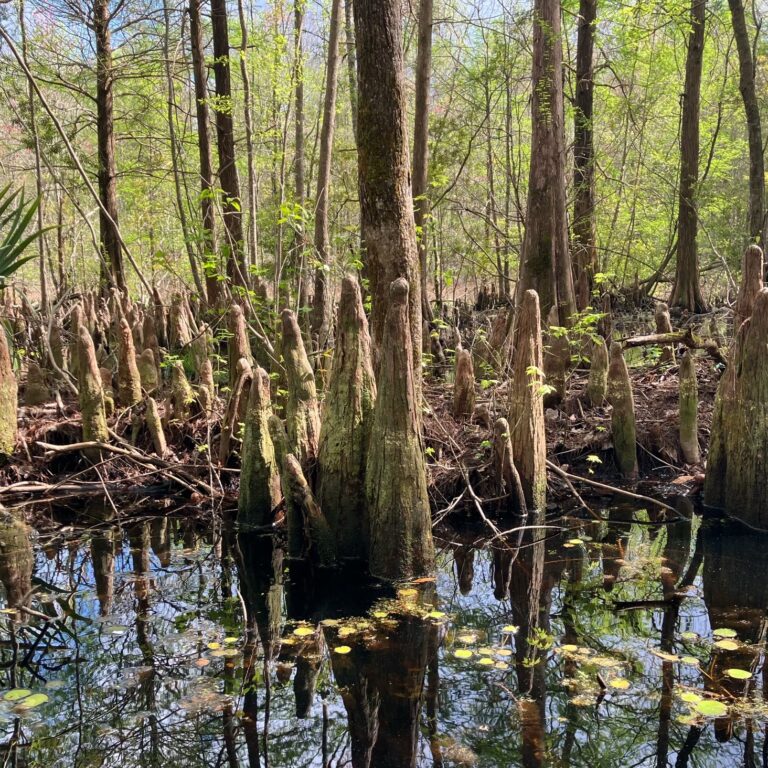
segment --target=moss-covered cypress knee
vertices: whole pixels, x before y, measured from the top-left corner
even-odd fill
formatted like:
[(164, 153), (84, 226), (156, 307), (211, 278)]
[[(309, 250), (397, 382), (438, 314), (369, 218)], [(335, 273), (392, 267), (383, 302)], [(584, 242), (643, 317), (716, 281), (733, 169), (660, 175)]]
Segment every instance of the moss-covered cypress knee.
[(167, 444), (157, 402), (151, 397), (147, 397), (145, 404), (145, 419), (148, 430), (152, 439), (155, 453), (162, 458), (167, 452)]
[(286, 407), (286, 419), (290, 449), (299, 460), (305, 473), (310, 477), (314, 474), (320, 435), (320, 422), (316, 387), (313, 370), (306, 353), (300, 328), (293, 312), (289, 310), (282, 310), (282, 348), (287, 380), (288, 393)]
[(18, 434), (18, 424), (17, 420), (18, 408), (18, 385), (13, 369), (8, 341), (4, 327), (0, 324), (0, 455), (10, 456), (14, 452)]
[(612, 408), (612, 438), (616, 464), (619, 471), (626, 478), (633, 479), (637, 477), (638, 472), (636, 442), (636, 429), (634, 400), (628, 370), (624, 359), (622, 345), (614, 341), (611, 345), (607, 389), (607, 398)]
[(413, 369), (413, 350), (408, 312), (408, 282), (401, 278), (391, 284), (389, 305), (384, 325), (377, 392), (366, 473), (366, 487), (369, 510), (370, 530), (369, 570), (373, 576), (395, 580), (427, 575), (434, 569), (434, 554), (423, 442)]
[(680, 363), (679, 370), (679, 433), (681, 449), (684, 461), (689, 464), (698, 464), (701, 460), (698, 436), (698, 389), (695, 362), (690, 351), (683, 356)]
[(158, 368), (153, 350), (147, 347), (137, 358), (137, 365), (141, 382), (141, 386), (146, 393), (151, 394), (155, 393), (159, 389)]
[(606, 397), (609, 360), (608, 349), (605, 341), (601, 336), (594, 340), (591, 353), (589, 374), (586, 393), (589, 404), (593, 407), (599, 407), (603, 405)]
[(124, 407), (129, 407), (138, 404), (142, 399), (141, 376), (136, 361), (136, 355), (132, 333), (128, 323), (124, 318), (120, 320), (119, 329), (118, 384), (118, 401)]
[(271, 415), (270, 382), (268, 374), (262, 368), (255, 368), (246, 413), (242, 452), (242, 461), (238, 510), (238, 522), (242, 528), (253, 528), (266, 526), (272, 523), (273, 510), (277, 507), (281, 499), (280, 474), (269, 429), (269, 419)]
[(531, 289), (524, 293), (518, 312), (513, 359), (513, 373), (511, 382), (508, 421), (511, 427), (511, 438), (514, 462), (520, 476), (527, 507), (531, 511), (542, 512), (546, 504), (546, 443), (543, 398), (543, 356), (539, 302), (538, 294)]
[[(81, 326), (78, 332), (78, 344), (79, 394), (81, 413), (83, 437), (84, 441), (108, 442), (109, 438), (101, 373), (97, 361), (93, 341), (86, 327)], [(100, 451), (96, 449), (90, 449), (84, 452), (88, 459), (95, 461), (100, 460)]]
[(45, 374), (38, 364), (31, 360), (28, 365), (27, 376), (24, 391), (24, 402), (26, 406), (37, 406), (46, 403), (50, 400), (50, 392), (45, 379)]
[(238, 375), (237, 365), (240, 360), (245, 359), (252, 367), (253, 359), (245, 319), (242, 309), (238, 304), (233, 304), (230, 309), (229, 317), (228, 361), (229, 381), (230, 387), (233, 388)]
[(456, 357), (454, 391), (453, 396), (453, 413), (455, 417), (471, 416), (474, 410), (475, 403), (474, 374), (474, 368), (471, 352), (463, 349), (458, 352)]
[(367, 558), (368, 520), (365, 496), (365, 472), (376, 391), (371, 352), (371, 341), (359, 286), (355, 278), (347, 276), (343, 279), (338, 314), (335, 350), (325, 399), (318, 450), (318, 500), (332, 530), (339, 558)]
[(178, 421), (185, 422), (192, 414), (191, 406), (195, 401), (195, 397), (194, 392), (186, 376), (182, 363), (176, 360), (171, 367), (171, 380), (170, 399), (173, 409), (173, 417)]

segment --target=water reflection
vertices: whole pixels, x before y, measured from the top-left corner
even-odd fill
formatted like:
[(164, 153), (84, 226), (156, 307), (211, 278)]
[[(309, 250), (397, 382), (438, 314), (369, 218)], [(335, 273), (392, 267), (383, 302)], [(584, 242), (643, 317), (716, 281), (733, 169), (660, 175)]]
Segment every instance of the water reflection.
[[(490, 537), (481, 529), (441, 529), (438, 580), (401, 585), (395, 590), (369, 584), (362, 574), (313, 571), (285, 558), (280, 539), (237, 533), (227, 519), (204, 524), (189, 516), (140, 518), (95, 501), (36, 534), (16, 515), (0, 519), (0, 581), (3, 587), (0, 620), (0, 679), (3, 693), (21, 697), (0, 704), (0, 758), (18, 766), (306, 766), (372, 768), (543, 766), (756, 766), (765, 744), (766, 712), (763, 655), (768, 597), (768, 537), (699, 518), (688, 501), (678, 502), (679, 521), (653, 519), (629, 506), (607, 510), (606, 521), (558, 520), (520, 535)], [(49, 698), (25, 709), (21, 691)]]

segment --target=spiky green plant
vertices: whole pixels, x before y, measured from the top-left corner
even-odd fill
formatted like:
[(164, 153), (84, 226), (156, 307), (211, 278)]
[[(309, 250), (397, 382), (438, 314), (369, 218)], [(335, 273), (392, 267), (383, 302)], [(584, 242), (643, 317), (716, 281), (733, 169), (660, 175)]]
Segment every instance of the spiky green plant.
[(25, 234), (40, 204), (39, 198), (27, 203), (22, 189), (11, 192), (11, 183), (0, 191), (0, 288), (15, 271), (36, 256), (23, 256), (24, 252), (29, 245), (42, 235), (45, 230), (38, 230), (31, 234)]

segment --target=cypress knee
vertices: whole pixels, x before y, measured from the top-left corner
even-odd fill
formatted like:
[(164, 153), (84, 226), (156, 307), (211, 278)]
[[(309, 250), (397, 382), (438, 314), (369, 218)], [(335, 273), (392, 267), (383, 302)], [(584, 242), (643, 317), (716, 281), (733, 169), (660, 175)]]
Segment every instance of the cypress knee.
[(283, 464), (283, 486), (289, 522), (289, 555), (294, 556), (304, 556), (304, 546), (300, 554), (295, 550), (290, 550), (298, 544), (298, 530), (303, 532), (304, 544), (308, 548), (310, 555), (320, 566), (329, 567), (335, 565), (335, 548), (330, 527), (306, 480), (299, 461), (293, 454), (287, 454)]
[(513, 374), (511, 383), (508, 421), (511, 426), (511, 438), (514, 461), (521, 480), (527, 508), (532, 511), (543, 512), (546, 502), (546, 442), (542, 385), (543, 363), (540, 310), (538, 294), (531, 289), (524, 292), (517, 314), (517, 329), (515, 338), (513, 360)]
[(157, 403), (152, 397), (146, 397), (145, 419), (148, 430), (152, 439), (155, 453), (160, 457), (164, 457), (167, 452), (167, 444)]
[(499, 418), (494, 425), (494, 436), (493, 440), (494, 456), (494, 470), (496, 479), (498, 495), (502, 498), (502, 510), (507, 514), (511, 513), (521, 516), (525, 516), (527, 512), (526, 503), (521, 480), (513, 461), (513, 452), (509, 424), (506, 418)]
[[(672, 333), (671, 319), (668, 306), (666, 303), (661, 302), (656, 305), (655, 316), (655, 325), (657, 334), (663, 334)], [(664, 345), (662, 348), (660, 362), (665, 363), (674, 362), (675, 356), (673, 348), (669, 345)]]
[(170, 398), (173, 408), (173, 415), (174, 419), (183, 422), (190, 418), (191, 414), (191, 405), (195, 400), (194, 392), (186, 376), (182, 363), (178, 361), (171, 366), (171, 381)]
[(151, 394), (159, 389), (158, 371), (158, 367), (154, 353), (151, 348), (147, 348), (139, 356), (136, 362), (140, 377), (141, 387), (147, 394)]
[(289, 446), (300, 462), (305, 473), (313, 471), (317, 456), (320, 431), (320, 422), (316, 387), (313, 370), (306, 353), (300, 328), (293, 312), (289, 310), (282, 310), (282, 349), (287, 378), (288, 393), (286, 407), (286, 419), (288, 430)]
[(762, 288), (754, 300), (751, 318), (743, 322), (738, 331), (730, 363), (719, 385), (711, 433), (711, 443), (704, 489), (704, 504), (722, 509), (753, 527), (768, 529), (768, 396), (768, 355), (765, 350), (768, 343), (768, 288)]
[(457, 354), (456, 358), (454, 392), (453, 399), (453, 413), (457, 418), (463, 416), (471, 416), (475, 407), (474, 370), (472, 356), (468, 350), (461, 349)]
[(234, 387), (238, 374), (237, 368), (239, 360), (244, 359), (253, 366), (253, 359), (244, 315), (241, 307), (237, 304), (232, 304), (229, 315), (229, 327), (230, 337), (228, 341), (228, 359), (229, 381), (230, 387)]
[(612, 438), (616, 464), (619, 471), (625, 478), (632, 479), (637, 477), (638, 471), (636, 445), (636, 431), (634, 402), (631, 384), (621, 344), (617, 342), (611, 343), (607, 388), (607, 398), (612, 408)]
[(695, 362), (689, 351), (682, 358), (679, 368), (679, 435), (682, 454), (685, 462), (689, 464), (698, 464), (701, 458), (698, 437), (698, 389)]
[[(95, 350), (90, 334), (85, 326), (80, 326), (78, 333), (78, 344), (79, 394), (81, 412), (83, 441), (108, 442), (109, 436), (107, 424), (104, 394), (101, 373), (97, 362)], [(100, 452), (97, 448), (84, 451), (85, 457), (95, 462), (100, 459)]]
[(127, 321), (123, 317), (119, 324), (118, 386), (118, 401), (124, 407), (129, 407), (138, 404), (142, 399), (141, 377), (136, 361), (136, 355), (132, 333)]
[(31, 360), (28, 365), (27, 376), (24, 392), (24, 402), (26, 406), (37, 406), (46, 403), (50, 400), (50, 392), (45, 379), (45, 374), (38, 364)]
[(242, 528), (255, 528), (270, 525), (273, 520), (273, 511), (281, 501), (280, 474), (269, 429), (269, 419), (271, 415), (270, 382), (268, 374), (261, 368), (256, 368), (253, 375), (246, 412), (242, 451), (242, 462), (238, 508), (238, 522)]
[(219, 461), (223, 466), (228, 462), (232, 451), (232, 440), (239, 435), (240, 414), (244, 412), (242, 403), (248, 401), (249, 394), (253, 373), (251, 365), (247, 359), (243, 358), (235, 366), (236, 376), (230, 392), (222, 424), (219, 449)]
[(18, 384), (13, 370), (8, 342), (4, 327), (0, 326), (0, 455), (10, 456), (14, 452), (18, 434), (18, 424), (17, 420), (18, 406)]
[(370, 540), (369, 567), (371, 574), (380, 578), (395, 580), (427, 575), (434, 569), (434, 554), (424, 452), (412, 360), (413, 350), (408, 312), (408, 282), (402, 278), (391, 283), (388, 308), (383, 331), (378, 386), (366, 472), (366, 488), (370, 520)]
[(606, 396), (609, 359), (607, 346), (604, 338), (598, 337), (593, 343), (587, 387), (587, 397), (589, 404), (593, 407), (598, 407), (603, 405)]
[(338, 314), (336, 341), (329, 382), (325, 398), (318, 450), (318, 500), (333, 533), (339, 558), (365, 558), (367, 554), (368, 522), (365, 500), (365, 473), (373, 411), (377, 390), (372, 364), (371, 341), (359, 286), (355, 278), (347, 276), (343, 279)]

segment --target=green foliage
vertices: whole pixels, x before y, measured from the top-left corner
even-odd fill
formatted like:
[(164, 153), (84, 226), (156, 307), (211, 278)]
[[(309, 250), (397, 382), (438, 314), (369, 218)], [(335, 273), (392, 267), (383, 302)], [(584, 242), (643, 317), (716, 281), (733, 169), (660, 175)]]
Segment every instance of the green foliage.
[(4, 188), (0, 192), (0, 288), (9, 277), (26, 263), (36, 256), (23, 256), (27, 248), (43, 234), (47, 229), (34, 231), (31, 235), (26, 233), (40, 204), (39, 197), (27, 203), (22, 189), (11, 192), (11, 183)]

